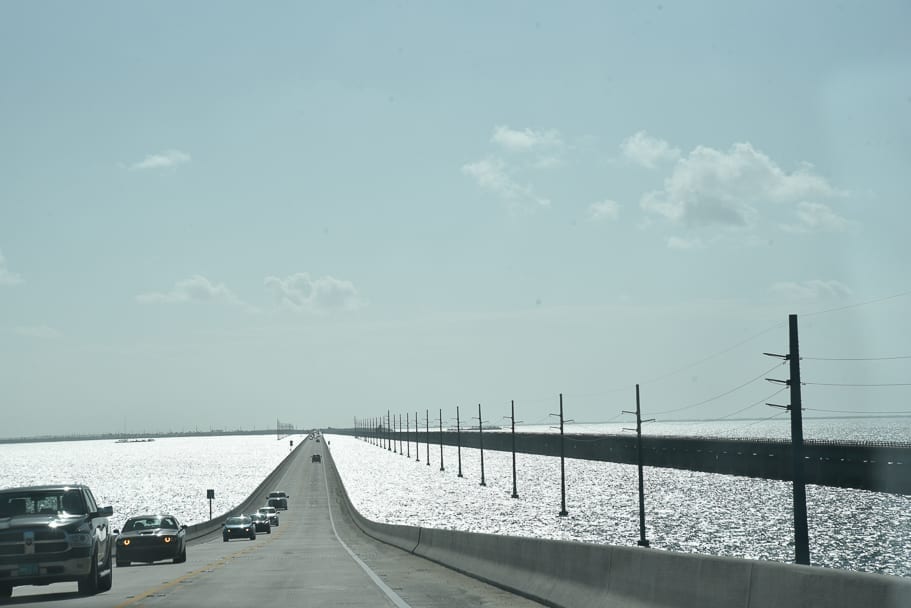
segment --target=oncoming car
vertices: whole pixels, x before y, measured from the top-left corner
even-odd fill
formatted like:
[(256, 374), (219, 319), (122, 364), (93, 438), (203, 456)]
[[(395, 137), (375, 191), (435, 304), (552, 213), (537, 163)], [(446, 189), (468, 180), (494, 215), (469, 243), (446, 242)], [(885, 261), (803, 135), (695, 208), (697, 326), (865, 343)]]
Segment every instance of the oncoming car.
[(116, 563), (118, 567), (128, 566), (133, 562), (141, 562), (150, 563), (161, 560), (172, 559), (174, 563), (186, 562), (186, 526), (181, 524), (175, 516), (164, 514), (133, 516), (126, 521), (121, 531), (115, 530), (115, 534), (119, 534), (116, 540)]
[(252, 519), (249, 516), (243, 515), (228, 518), (223, 525), (223, 541), (227, 542), (232, 538), (247, 538), (254, 541), (256, 537), (256, 528)]

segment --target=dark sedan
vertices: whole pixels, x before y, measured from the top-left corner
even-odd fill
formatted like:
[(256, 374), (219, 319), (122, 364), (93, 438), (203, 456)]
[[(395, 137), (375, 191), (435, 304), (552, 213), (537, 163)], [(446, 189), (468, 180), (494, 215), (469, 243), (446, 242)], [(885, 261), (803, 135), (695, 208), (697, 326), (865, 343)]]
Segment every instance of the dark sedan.
[(142, 515), (129, 518), (125, 523), (122, 531), (115, 530), (114, 533), (119, 535), (116, 540), (116, 563), (118, 567), (129, 566), (131, 562), (144, 562), (149, 563), (162, 560), (171, 559), (175, 563), (186, 562), (186, 526), (181, 524), (174, 515), (158, 515)]
[(227, 542), (232, 538), (247, 538), (254, 541), (256, 537), (256, 528), (252, 519), (248, 515), (241, 516), (229, 517), (223, 525), (223, 541)]
[(269, 519), (266, 515), (259, 513), (254, 513), (249, 516), (253, 521), (255, 528), (256, 532), (264, 532), (271, 535), (271, 524)]

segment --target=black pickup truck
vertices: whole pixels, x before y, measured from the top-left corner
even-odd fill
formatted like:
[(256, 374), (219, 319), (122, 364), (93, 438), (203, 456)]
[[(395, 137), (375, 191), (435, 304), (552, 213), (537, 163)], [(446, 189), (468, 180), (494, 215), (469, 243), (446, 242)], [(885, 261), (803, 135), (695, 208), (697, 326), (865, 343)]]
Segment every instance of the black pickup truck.
[(58, 582), (75, 581), (81, 594), (90, 595), (110, 590), (112, 583), (112, 551), (114, 538), (111, 533), (108, 517), (114, 512), (111, 506), (99, 507), (90, 489), (83, 485), (50, 485), (4, 489), (0, 490), (0, 598), (10, 598), (14, 586), (33, 585), (45, 585)]

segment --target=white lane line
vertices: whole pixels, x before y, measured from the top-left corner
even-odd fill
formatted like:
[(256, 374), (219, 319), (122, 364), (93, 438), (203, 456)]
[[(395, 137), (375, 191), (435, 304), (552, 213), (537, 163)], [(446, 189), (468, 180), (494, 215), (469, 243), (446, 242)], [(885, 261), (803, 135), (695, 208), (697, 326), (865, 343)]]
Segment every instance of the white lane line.
[(332, 513), (331, 499), (328, 484), (327, 475), (324, 468), (324, 481), (326, 489), (330, 522), (334, 535), (340, 544), (351, 557), (365, 572), (368, 576), (398, 608), (411, 608), (411, 606), (406, 602), (393, 590), (380, 579), (346, 544), (339, 536), (335, 525)]

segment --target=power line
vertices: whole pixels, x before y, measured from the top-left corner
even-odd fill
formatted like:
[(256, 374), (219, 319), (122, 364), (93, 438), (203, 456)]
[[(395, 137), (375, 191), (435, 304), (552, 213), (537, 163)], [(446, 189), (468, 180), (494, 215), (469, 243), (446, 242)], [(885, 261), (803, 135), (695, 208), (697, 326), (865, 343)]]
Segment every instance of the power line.
[(806, 360), (833, 361), (877, 361), (892, 360), (911, 359), (911, 355), (903, 355), (899, 356), (871, 357), (860, 357), (838, 358), (814, 357), (810, 357), (802, 356), (801, 359)]
[(808, 411), (814, 411), (830, 413), (859, 414), (867, 414), (886, 415), (890, 414), (899, 415), (911, 415), (911, 411), (868, 411), (846, 410), (840, 410), (816, 408), (804, 408)]
[(778, 418), (789, 413), (786, 411), (782, 411), (766, 418), (760, 419), (739, 427), (736, 427), (727, 431), (729, 433), (736, 431), (738, 431), (751, 426), (772, 420), (773, 419)]
[(786, 385), (768, 396), (761, 399), (741, 409), (716, 419), (713, 421), (720, 421), (745, 411), (763, 403), (772, 398), (776, 396), (782, 392), (789, 389)]
[(911, 290), (876, 299), (843, 306), (819, 311), (808, 313), (804, 313), (800, 316), (805, 317), (814, 316), (836, 312), (868, 305), (878, 303), (897, 298), (909, 295), (911, 295)]
[(801, 383), (805, 385), (825, 386), (846, 387), (892, 387), (911, 386), (911, 383), (872, 383), (868, 384), (858, 383), (827, 383), (805, 382)]
[(694, 362), (674, 370), (658, 377), (646, 380), (642, 385), (656, 383), (699, 365), (737, 348), (775, 329), (778, 329), (786, 324), (783, 322), (779, 322), (766, 328), (759, 332), (733, 345), (711, 355), (705, 357)]
[(730, 394), (764, 377), (769, 373), (785, 363), (781, 362), (776, 364), (767, 370), (755, 377), (731, 389), (702, 401), (685, 406), (668, 410), (657, 412), (651, 412), (652, 415), (659, 415), (681, 411), (705, 404)]

